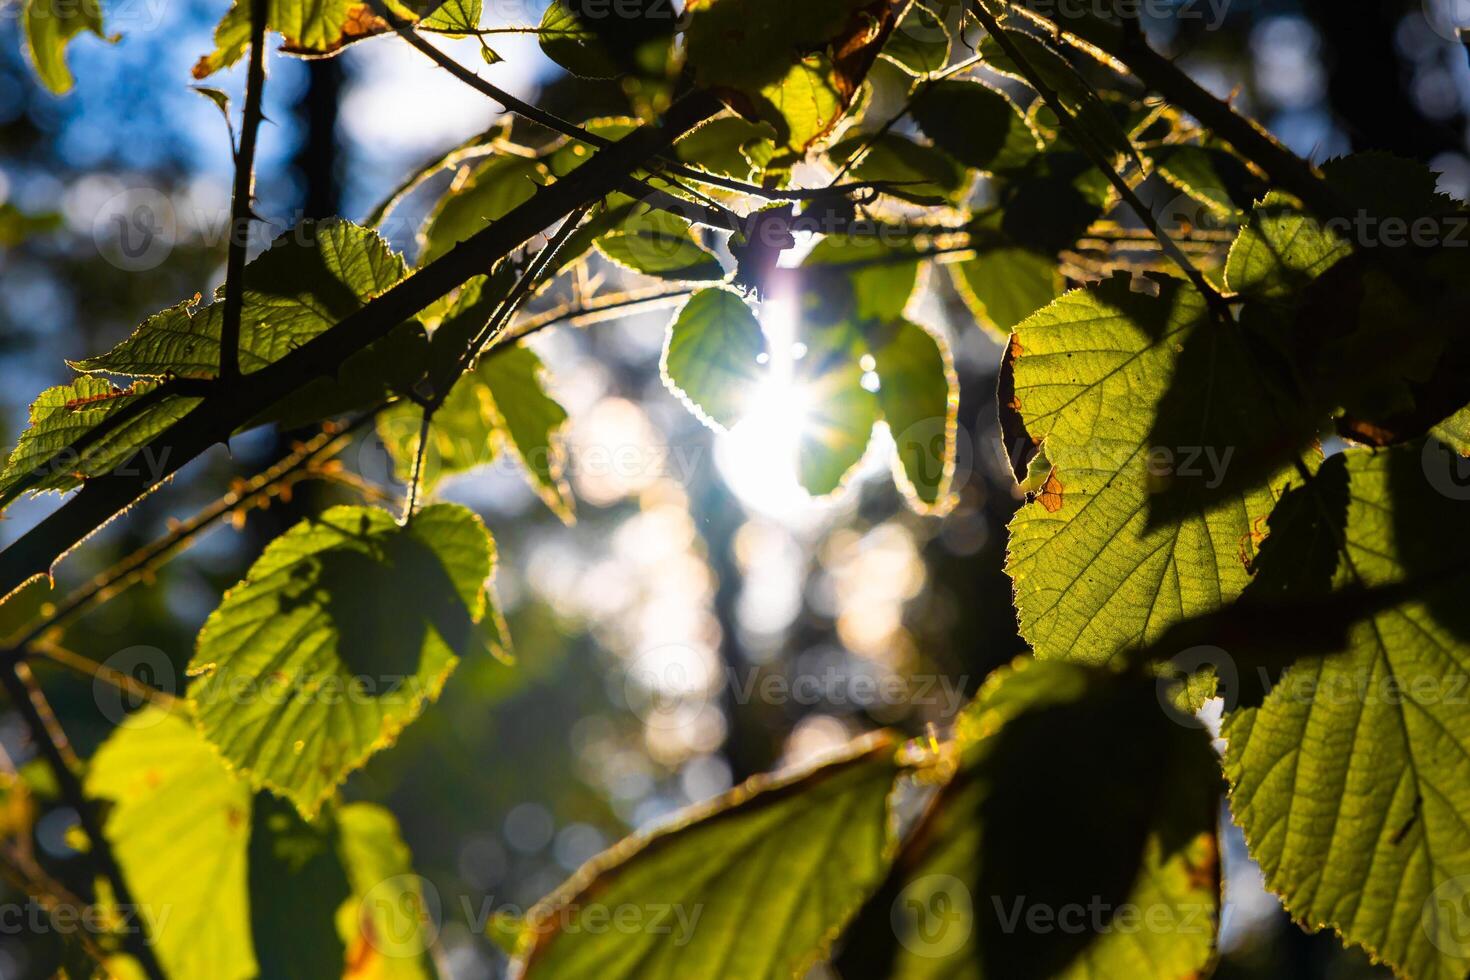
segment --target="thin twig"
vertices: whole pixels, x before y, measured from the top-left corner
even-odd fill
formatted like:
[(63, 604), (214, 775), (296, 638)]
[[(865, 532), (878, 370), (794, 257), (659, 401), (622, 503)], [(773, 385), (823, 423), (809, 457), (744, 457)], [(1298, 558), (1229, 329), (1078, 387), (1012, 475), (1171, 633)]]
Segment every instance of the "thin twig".
[[(51, 731), (33, 699), (28, 682), (29, 670), (23, 662), (17, 661), (0, 668), (0, 679), (13, 705), (21, 714), (57, 782), (62, 797), (75, 811), (90, 844), (87, 853), (101, 875), (109, 881), (115, 902), (121, 907), (137, 911), (141, 908), (134, 900), (90, 801), (86, 797), (77, 772), (69, 762), (62, 746), (66, 744), (64, 734), (59, 737)], [(165, 976), (147, 936), (148, 915), (134, 914), (131, 919), (135, 926), (123, 934), (124, 946), (151, 980), (164, 980)]]
[(239, 352), (244, 286), (243, 282), (249, 226), (252, 217), (253, 169), (258, 129), (262, 116), (262, 103), (264, 80), (264, 51), (268, 0), (250, 0), (251, 42), (239, 151), (236, 157), (224, 301), (220, 340), (220, 379), (228, 385), (240, 376)]
[(86, 611), (111, 599), (147, 576), (163, 561), (190, 545), (202, 531), (232, 514), (257, 505), (303, 469), (339, 452), (346, 445), (349, 434), (372, 418), (370, 414), (342, 428), (332, 426), (298, 446), (288, 455), (170, 530), (167, 535), (133, 552), (57, 602), (50, 613), (29, 624), (5, 644), (8, 650), (22, 652), (47, 633)]
[(480, 274), (544, 228), (578, 208), (591, 205), (615, 189), (621, 177), (641, 167), (683, 135), (716, 114), (722, 107), (710, 93), (696, 92), (675, 101), (657, 126), (640, 126), (563, 179), (538, 189), (531, 198), (327, 329), (251, 375), (249, 384), (207, 398), (136, 450), (136, 456), (160, 461), (156, 468), (124, 467), (90, 478), (76, 494), (0, 552), (0, 597), (8, 596), (31, 579), (46, 573), (61, 557), (132, 503), (211, 447), (222, 442), (312, 380), (333, 374), (347, 359), (474, 276)]
[(1153, 50), (1141, 33), (1132, 34), (1100, 17), (1069, 18), (1066, 30), (1060, 24), (1024, 7), (1016, 7), (1014, 12), (1082, 49), (1089, 50), (1127, 68), (1145, 87), (1162, 95), (1263, 170), (1272, 183), (1295, 195), (1320, 218), (1337, 217), (1344, 208), (1331, 188), (1309, 162), (1294, 154), (1257, 122), (1237, 112), (1228, 101), (1219, 99), (1192, 79), (1172, 61)]
[(1105, 154), (1081, 127), (1057, 94), (1041, 76), (1009, 35), (979, 0), (971, 0), (971, 9), (986, 30), (995, 40), (1058, 119), (1060, 124), (1094, 164), (1106, 177), (1159, 243), (1162, 250), (1192, 282), (1216, 316), (1226, 323), (1232, 319), (1229, 307), (1220, 293), (1164, 230), (1151, 211), (1141, 200)]

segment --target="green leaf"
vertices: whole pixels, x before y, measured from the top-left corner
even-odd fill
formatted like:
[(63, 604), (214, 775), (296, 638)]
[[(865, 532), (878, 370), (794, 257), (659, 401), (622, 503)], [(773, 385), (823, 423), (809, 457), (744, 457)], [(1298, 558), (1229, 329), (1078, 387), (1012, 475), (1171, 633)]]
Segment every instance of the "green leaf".
[(538, 160), (506, 155), (491, 157), (459, 175), (429, 217), (421, 237), (422, 246), (419, 264), (426, 265), (529, 199), (546, 179), (546, 169)]
[(1466, 616), (1464, 556), (1470, 544), (1463, 485), (1437, 484), (1420, 443), (1380, 451), (1350, 450), (1327, 460), (1307, 490), (1346, 478), (1348, 497), (1344, 526), (1335, 530), (1346, 547), (1331, 580), (1337, 589), (1410, 586), (1397, 604), (1377, 608), (1350, 628), (1347, 653), (1303, 660), (1290, 667), (1259, 708), (1233, 712), (1226, 718), (1226, 767), (1233, 811), (1270, 886), (1294, 917), (1311, 928), (1332, 927), (1348, 942), (1360, 945), (1403, 975), (1424, 978), (1463, 977), (1470, 968), (1470, 948), (1464, 940), (1464, 899), (1470, 874), (1470, 721), (1459, 694), (1470, 660), (1470, 623)]
[(633, 271), (660, 278), (682, 281), (723, 279), (724, 270), (714, 254), (699, 244), (688, 222), (668, 213), (640, 207), (637, 212), (597, 240), (596, 247), (604, 257)]
[(807, 254), (802, 266), (808, 304), (803, 313), (808, 319), (828, 323), (846, 319), (888, 321), (902, 318), (917, 282), (919, 262), (911, 247), (891, 245), (878, 236), (827, 235)]
[(755, 158), (770, 153), (776, 133), (770, 124), (752, 122), (736, 116), (724, 116), (712, 120), (681, 139), (673, 148), (682, 162), (695, 165), (712, 172), (740, 180), (749, 180), (756, 176), (763, 167)]
[[(1232, 493), (1207, 494), (1212, 483), (1229, 473), (1228, 442), (1217, 435), (1243, 419), (1267, 428), (1272, 422), (1257, 418), (1265, 403), (1255, 378), (1246, 373), (1238, 333), (1212, 320), (1200, 296), (1179, 280), (1159, 279), (1157, 297), (1133, 291), (1125, 274), (1063, 296), (1016, 327), (1013, 402), (1027, 431), (1006, 433), (1008, 451), (1025, 436), (1041, 441), (1053, 467), (1041, 494), (1018, 511), (1011, 524), (1008, 570), (1014, 581), (1022, 633), (1041, 658), (1106, 663), (1125, 647), (1154, 639), (1174, 621), (1214, 610), (1237, 597), (1247, 582), (1256, 521), (1267, 516), (1287, 476), (1281, 472)], [(1172, 407), (1171, 432), (1190, 435), (1187, 442), (1159, 445), (1150, 434), (1169, 391), (1183, 393)], [(1160, 490), (1175, 489), (1169, 521), (1150, 520)]]
[(397, 819), (385, 808), (367, 803), (353, 803), (336, 812), (337, 849), (351, 892), (351, 902), (337, 910), (338, 932), (345, 945), (347, 962), (356, 969), (353, 974), (391, 980), (426, 980), (437, 975), (427, 957), (434, 938), (427, 927), (429, 912), (422, 889), (423, 879), (413, 873), (412, 855), (401, 837)]
[(258, 975), (250, 932), (250, 902), (246, 852), (251, 826), (251, 791), (244, 781), (234, 778), (188, 718), (151, 705), (129, 716), (98, 750), (87, 766), (85, 789), (89, 797), (112, 801), (102, 828), (147, 924), (156, 953), (170, 976), (247, 980)]
[(1011, 171), (1024, 165), (1039, 151), (1039, 139), (1021, 112), (1007, 96), (979, 81), (964, 79), (949, 79), (924, 88), (913, 104), (912, 114), (922, 131), (937, 146), (964, 165), (993, 173)]
[[(200, 403), (198, 398), (169, 397), (150, 405), (157, 383), (144, 380), (122, 389), (103, 379), (83, 376), (69, 385), (53, 387), (41, 393), (30, 408), (29, 427), (23, 432), (0, 478), (0, 508), (25, 490), (61, 492), (75, 488), (86, 479), (110, 472), (125, 463), (144, 470), (164, 467), (165, 458), (129, 458)], [(68, 450), (105, 421), (121, 416), (123, 421), (113, 421), (111, 431), (78, 450)]]
[(827, 153), (834, 163), (843, 164), (860, 152), (864, 153), (849, 171), (855, 179), (872, 182), (891, 182), (893, 186), (885, 188), (885, 193), (914, 203), (931, 204), (956, 200), (968, 184), (966, 172), (941, 150), (921, 144), (899, 134), (887, 133), (875, 138), (866, 134), (854, 135), (832, 146)]
[[(350, 43), (390, 31), (390, 26), (374, 12), (370, 4), (361, 0), (268, 0), (267, 27), (283, 36), (282, 52), (307, 57), (331, 55)], [(200, 80), (239, 61), (248, 49), (250, 38), (250, 0), (235, 0), (214, 30), (214, 51), (199, 59), (192, 70), (193, 78)], [(429, 3), (390, 3), (398, 16), (410, 21)]]
[[(1159, 705), (1153, 681), (1066, 664), (1037, 662), (1026, 658), (992, 676), (956, 724), (959, 768), (934, 800), (896, 859), (894, 874), (857, 918), (837, 965), (844, 975), (957, 980), (1012, 977), (1119, 978), (1190, 978), (1208, 971), (1218, 919), (1219, 878), (1216, 830), (1220, 790), (1215, 756), (1203, 731), (1178, 725)], [(1088, 800), (1085, 819), (1077, 814), (1078, 799)]]
[(855, 327), (845, 324), (809, 327), (805, 335), (808, 347), (806, 355), (796, 362), (794, 383), (807, 408), (798, 433), (797, 466), (799, 483), (813, 496), (832, 495), (844, 486), (866, 453), (874, 424), (880, 419), (879, 401), (865, 386), (861, 356), (867, 351)]
[[(399, 281), (405, 273), (404, 262), (376, 233), (337, 218), (322, 222), (307, 221), (277, 238), (270, 248), (246, 267), (239, 353), (241, 372), (247, 374), (268, 366), (356, 311)], [(223, 316), (223, 285), (210, 304), (198, 307), (199, 296), (147, 318), (135, 332), (108, 352), (72, 364), (78, 371), (150, 378), (173, 376), (200, 378), (217, 377)]]
[[(488, 389), (476, 370), (468, 373), (457, 382), (432, 417), (420, 480), (422, 490), (427, 494), (444, 478), (493, 462), (496, 457), (494, 421), (488, 406)], [(377, 414), (375, 422), (378, 435), (393, 462), (395, 476), (405, 484), (412, 478), (422, 424), (423, 407), (402, 399)]]
[(65, 62), (65, 50), (70, 41), (85, 30), (105, 40), (112, 40), (104, 33), (101, 0), (26, 0), (23, 13), (26, 45), (38, 77), (53, 94), (64, 94), (72, 88), (74, 79)]
[(949, 265), (950, 274), (958, 292), (980, 325), (999, 341), (1007, 337), (1016, 325), (1054, 300), (1062, 292), (1063, 280), (1054, 258), (1025, 247), (1001, 244), (991, 245), (978, 243), (977, 257)]
[(766, 372), (761, 362), (769, 356), (761, 326), (742, 297), (727, 288), (711, 288), (695, 293), (671, 323), (665, 339), (660, 372), (666, 386), (696, 417), (716, 430), (731, 428), (745, 415), (751, 396), (757, 392)]
[(1450, 447), (1461, 456), (1470, 456), (1470, 407), (1466, 407), (1444, 421), (1433, 430), (1432, 435)]
[(451, 37), (459, 37), (468, 35), (477, 29), (482, 15), (482, 0), (446, 0), (431, 13), (420, 21), (418, 25), (420, 29), (440, 31)]
[(894, 475), (907, 500), (923, 513), (946, 513), (954, 503), (950, 494), (955, 464), (959, 386), (949, 345), (943, 338), (907, 320), (897, 320), (867, 329), (868, 346), (880, 381), (876, 399), (895, 442)]
[(734, 90), (742, 94), (756, 117), (773, 125), (788, 162), (803, 155), (810, 146), (832, 131), (851, 105), (903, 5), (886, 3), (875, 13), (871, 0), (813, 0), (795, 5), (778, 0), (694, 0), (686, 5), (688, 24), (685, 35), (688, 59), (701, 86)]
[[(1075, 120), (1083, 138), (1091, 142), (1097, 151), (1107, 157), (1118, 155), (1137, 161), (1137, 154), (1128, 136), (1108, 106), (1092, 87), (1058, 51), (1032, 35), (1012, 29), (1003, 29), (1006, 38), (1017, 50), (1028, 69), (1036, 74), (1039, 81), (1050, 88)], [(988, 36), (981, 43), (980, 50), (987, 67), (1031, 85), (1029, 75), (1005, 53), (995, 38)]]
[(565, 0), (553, 0), (546, 9), (539, 26), (538, 37), (543, 52), (554, 62), (574, 74), (585, 78), (600, 79), (614, 78), (623, 73), (618, 60), (597, 35), (585, 26), (580, 18), (569, 10)]
[[(893, 746), (883, 737), (858, 742), (836, 760), (818, 768), (777, 778), (758, 777), (725, 797), (689, 813), (678, 823), (645, 836), (629, 838), (589, 863), (558, 890), (530, 910), (515, 966), (527, 978), (655, 976), (735, 976), (754, 979), (799, 976), (821, 959), (837, 931), (883, 878), (893, 846), (888, 799), (897, 771)], [(630, 910), (661, 909), (662, 928), (606, 929), (599, 926)]]
[(546, 392), (544, 380), (545, 369), (539, 357), (527, 346), (520, 344), (510, 348), (494, 348), (482, 358), (476, 372), (484, 381), (488, 393), (498, 450), (513, 452), (521, 461), (538, 495), (565, 523), (574, 521), (574, 500), (566, 480), (567, 454), (565, 443), (565, 429), (568, 417), (564, 408)]
[(1294, 199), (1280, 192), (1272, 192), (1252, 212), (1230, 250), (1225, 273), (1227, 288), (1262, 302), (1282, 302), (1296, 299), (1302, 289), (1336, 263), (1352, 253), (1349, 243), (1321, 226), (1317, 221), (1304, 213)]
[(1232, 220), (1249, 208), (1256, 198), (1260, 183), (1237, 156), (1219, 147), (1187, 144), (1169, 144), (1148, 149), (1147, 156), (1168, 183), (1203, 204), (1216, 216)]
[(882, 55), (912, 74), (918, 76), (938, 71), (946, 66), (949, 60), (951, 39), (945, 24), (931, 11), (921, 3), (913, 3), (902, 17), (882, 51)]
[(434, 504), (401, 527), (386, 510), (340, 506), (303, 521), (273, 541), (203, 626), (189, 672), (197, 678), (189, 688), (205, 735), (252, 784), (286, 795), (309, 819), (346, 775), (388, 744), (437, 694), (460, 657), (476, 645), (476, 628), (486, 611), (485, 583), (493, 568), (494, 546), (480, 519), (460, 506)]

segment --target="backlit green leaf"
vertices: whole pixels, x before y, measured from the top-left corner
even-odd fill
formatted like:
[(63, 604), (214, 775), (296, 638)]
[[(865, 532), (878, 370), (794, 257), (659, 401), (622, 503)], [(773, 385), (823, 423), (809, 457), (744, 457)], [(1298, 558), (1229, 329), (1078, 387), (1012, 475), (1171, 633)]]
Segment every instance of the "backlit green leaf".
[(251, 790), (245, 782), (231, 774), (188, 717), (151, 706), (130, 715), (97, 752), (88, 765), (85, 786), (88, 796), (112, 801), (103, 830), (148, 925), (157, 955), (171, 976), (246, 980), (257, 975), (250, 930), (250, 903), (246, 852), (251, 826)]
[(1465, 940), (1465, 898), (1470, 877), (1470, 722), (1461, 699), (1470, 653), (1463, 558), (1470, 544), (1463, 485), (1441, 484), (1418, 443), (1376, 452), (1355, 449), (1328, 459), (1307, 491), (1345, 475), (1348, 492), (1345, 526), (1334, 531), (1347, 545), (1333, 578), (1336, 588), (1414, 583), (1403, 600), (1351, 626), (1347, 653), (1301, 661), (1287, 670), (1259, 707), (1230, 714), (1224, 730), (1232, 809), (1271, 889), (1280, 895), (1289, 912), (1310, 929), (1329, 926), (1410, 977), (1462, 978), (1470, 967), (1470, 947)]
[(196, 677), (189, 690), (207, 739), (257, 787), (267, 787), (289, 798), (306, 815), (314, 814), (345, 776), (385, 746), (435, 698), (459, 657), (476, 647), (477, 624), (486, 611), (484, 587), (493, 567), (493, 543), (477, 516), (461, 507), (435, 504), (401, 527), (386, 510), (339, 506), (300, 523), (272, 543), (204, 624), (189, 672)]
[(74, 79), (65, 62), (65, 50), (71, 40), (84, 31), (90, 31), (98, 37), (106, 39), (103, 29), (102, 6), (100, 0), (26, 0), (23, 15), (27, 47), (38, 76), (53, 94), (64, 94), (72, 88)]
[(607, 258), (625, 267), (646, 275), (675, 280), (709, 280), (723, 278), (724, 271), (716, 256), (698, 243), (687, 221), (661, 211), (642, 209), (597, 240), (597, 249)]
[[(1174, 621), (1213, 610), (1237, 597), (1247, 581), (1257, 521), (1267, 516), (1287, 476), (1276, 473), (1233, 494), (1211, 492), (1229, 474), (1231, 441), (1219, 435), (1242, 421), (1255, 421), (1265, 402), (1235, 333), (1210, 319), (1202, 298), (1179, 280), (1160, 280), (1158, 297), (1131, 290), (1129, 277), (1119, 276), (1087, 289), (1069, 292), (1016, 327), (1019, 356), (1014, 369), (1016, 405), (1029, 436), (1040, 439), (1053, 468), (1041, 492), (1012, 520), (1008, 570), (1014, 580), (1022, 633), (1040, 657), (1105, 663), (1125, 646), (1150, 640)], [(1180, 393), (1171, 405), (1170, 432), (1190, 435), (1187, 442), (1160, 446), (1151, 439), (1154, 418), (1171, 389)], [(1169, 521), (1153, 521), (1149, 511), (1163, 491), (1171, 492)], [(1194, 337), (1203, 330), (1204, 348)], [(1181, 357), (1187, 347), (1198, 356)]]
[[(882, 878), (890, 859), (892, 835), (888, 799), (897, 771), (893, 746), (882, 737), (861, 741), (825, 766), (776, 778), (759, 777), (709, 805), (698, 808), (670, 827), (626, 840), (590, 862), (557, 891), (530, 910), (512, 974), (532, 978), (628, 977), (667, 974), (708, 977), (779, 978), (798, 976), (820, 959), (839, 929)], [(661, 918), (635, 929), (598, 927), (631, 909)]]
[(874, 424), (881, 418), (878, 397), (864, 386), (865, 373), (861, 359), (865, 346), (855, 327), (846, 324), (825, 327), (813, 325), (805, 334), (808, 350), (795, 366), (795, 385), (807, 410), (799, 421), (797, 466), (799, 483), (813, 496), (830, 495), (843, 487), (866, 453)]
[(702, 290), (689, 300), (671, 323), (665, 342), (661, 370), (665, 384), (702, 422), (720, 428), (731, 428), (744, 414), (765, 373), (761, 361), (766, 355), (766, 341), (760, 325), (744, 299), (730, 289), (717, 288)]
[(911, 503), (924, 512), (946, 512), (952, 504), (950, 493), (955, 464), (959, 386), (948, 342), (910, 321), (900, 320), (873, 326), (866, 331), (868, 344), (879, 378), (878, 403), (895, 443), (895, 478)]
[[(85, 479), (108, 473), (125, 463), (139, 471), (160, 470), (167, 464), (166, 458), (149, 458), (146, 454), (129, 462), (129, 458), (200, 402), (197, 398), (169, 397), (150, 405), (145, 401), (158, 384), (144, 380), (122, 389), (104, 379), (82, 376), (70, 384), (45, 390), (30, 407), (30, 425), (22, 434), (0, 478), (0, 507), (24, 490), (60, 492), (78, 487)], [(80, 440), (106, 420), (124, 417), (105, 435), (75, 450)]]
[[(1179, 725), (1159, 706), (1155, 683), (1072, 665), (1024, 660), (992, 677), (956, 725), (960, 763), (899, 854), (894, 874), (857, 919), (837, 964), (845, 976), (971, 980), (1025, 976), (1107, 980), (1143, 977), (1183, 980), (1200, 975), (1211, 961), (1218, 915), (1219, 875), (1216, 835), (1219, 783), (1216, 760), (1204, 732)], [(1077, 798), (1089, 800), (1085, 820), (1074, 809)]]

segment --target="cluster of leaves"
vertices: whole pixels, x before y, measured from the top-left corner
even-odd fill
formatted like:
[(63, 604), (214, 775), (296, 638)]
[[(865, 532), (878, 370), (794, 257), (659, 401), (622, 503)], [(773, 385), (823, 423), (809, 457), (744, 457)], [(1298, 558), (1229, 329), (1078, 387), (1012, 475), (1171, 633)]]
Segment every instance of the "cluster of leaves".
[[(1113, 57), (1129, 64), (1126, 25), (1090, 24), (1087, 43), (989, 0), (689, 0), (682, 22), (653, 0), (608, 20), (577, 0), (555, 0), (539, 26), (543, 51), (575, 75), (618, 79), (638, 117), (584, 120), (549, 142), (488, 133), (444, 158), (460, 170), (424, 225), (415, 273), (370, 230), (339, 220), (297, 228), (245, 268), (238, 358), (245, 383), (442, 268), (588, 175), (699, 91), (728, 108), (606, 179), (608, 190), (539, 217), (563, 227), (540, 253), (493, 255), (355, 353), (243, 423), (295, 425), (368, 411), (412, 494), (402, 521), (378, 507), (334, 507), (271, 542), (201, 629), (186, 699), (132, 716), (90, 763), (86, 791), (110, 805), (103, 833), (140, 904), (180, 908), (188, 923), (155, 923), (156, 953), (170, 976), (425, 974), (407, 855), (388, 813), (338, 801), (338, 785), (425, 709), (462, 656), (510, 656), (493, 592), (494, 542), (477, 516), (452, 504), (411, 505), (445, 476), (512, 453), (552, 510), (570, 520), (563, 410), (548, 393), (542, 363), (507, 327), (519, 304), (594, 253), (630, 273), (682, 284), (660, 365), (667, 388), (713, 428), (737, 426), (771, 379), (773, 356), (758, 314), (772, 301), (794, 301), (802, 323), (793, 381), (810, 406), (800, 432), (799, 480), (815, 496), (839, 491), (887, 425), (895, 477), (917, 510), (943, 514), (952, 498), (958, 392), (948, 341), (916, 320), (920, 285), (951, 287), (1005, 356), (998, 389), (1005, 450), (1027, 495), (1010, 528), (1009, 566), (1022, 635), (1035, 653), (990, 679), (944, 743), (902, 745), (883, 732), (808, 771), (758, 779), (666, 828), (618, 844), (520, 919), (496, 924), (520, 975), (796, 975), (833, 954), (844, 975), (1187, 977), (1209, 968), (1218, 918), (1220, 760), (1187, 713), (1215, 691), (1226, 695), (1224, 772), (1233, 813), (1273, 889), (1306, 927), (1330, 927), (1408, 976), (1464, 976), (1470, 961), (1445, 893), (1470, 873), (1470, 724), (1451, 695), (1470, 662), (1465, 603), (1466, 508), (1435, 476), (1470, 450), (1467, 257), (1450, 246), (1464, 211), (1420, 164), (1369, 154), (1310, 170), (1311, 202), (1284, 189), (1258, 129), (1206, 133), (1172, 104), (1137, 98)], [(0, 479), (0, 498), (86, 486), (156, 445), (219, 399), (243, 397), (219, 371), (225, 291), (157, 313), (110, 352), (76, 363), (77, 380), (42, 393)], [(469, 34), (480, 20), (472, 1), (430, 8), (275, 0), (266, 16), (290, 53), (321, 54), (395, 27)], [(43, 80), (65, 88), (64, 44), (101, 15), (62, 18), (30, 0), (27, 37)], [(627, 904), (699, 911), (690, 935), (592, 928), (590, 917)], [(1144, 240), (1114, 219), (1159, 189), (1193, 217)], [(249, 45), (249, 0), (227, 12), (199, 75), (234, 63)], [(1443, 238), (1390, 249), (1353, 235), (1363, 222), (1431, 222)], [(1101, 908), (1104, 921), (1080, 930), (1018, 927), (1029, 909)], [(936, 940), (919, 916), (942, 899), (962, 924)], [(800, 163), (827, 167), (828, 188), (796, 190)], [(819, 239), (796, 267), (780, 260), (806, 232)], [(1163, 915), (1140, 930), (1122, 922), (1126, 908)], [(407, 936), (406, 956), (385, 952), (382, 936)], [(402, 891), (366, 900), (383, 880)]]

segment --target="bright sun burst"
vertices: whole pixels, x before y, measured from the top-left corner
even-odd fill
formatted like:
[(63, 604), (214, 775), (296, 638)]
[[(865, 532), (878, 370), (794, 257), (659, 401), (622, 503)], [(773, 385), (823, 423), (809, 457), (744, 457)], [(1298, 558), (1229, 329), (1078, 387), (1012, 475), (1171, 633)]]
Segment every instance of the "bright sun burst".
[(795, 366), (806, 350), (796, 339), (798, 312), (794, 296), (776, 295), (763, 301), (760, 317), (770, 359), (766, 382), (749, 392), (746, 416), (716, 442), (716, 456), (722, 475), (743, 504), (776, 519), (792, 518), (813, 504), (799, 483), (797, 466), (799, 445), (811, 421), (812, 401), (810, 393), (798, 380)]

